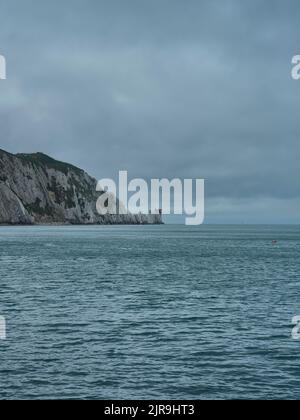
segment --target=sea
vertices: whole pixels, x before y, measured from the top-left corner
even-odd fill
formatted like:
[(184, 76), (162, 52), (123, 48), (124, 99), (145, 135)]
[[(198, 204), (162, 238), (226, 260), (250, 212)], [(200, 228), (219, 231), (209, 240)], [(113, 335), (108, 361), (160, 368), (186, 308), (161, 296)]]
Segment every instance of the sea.
[(120, 399), (165, 400), (281, 399), (300, 400), (300, 341), (291, 333), (296, 330), (291, 320), (300, 314), (300, 226), (212, 226), (190, 227), (175, 225), (164, 226), (0, 227), (0, 315), (6, 322), (6, 340), (0, 340), (0, 399), (61, 399), (116, 400)]

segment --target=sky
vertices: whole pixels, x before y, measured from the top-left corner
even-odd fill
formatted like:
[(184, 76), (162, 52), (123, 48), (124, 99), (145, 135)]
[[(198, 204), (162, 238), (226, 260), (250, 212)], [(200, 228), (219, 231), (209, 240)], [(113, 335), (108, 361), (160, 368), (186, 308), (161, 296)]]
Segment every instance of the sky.
[(13, 152), (42, 152), (79, 166), (98, 179), (116, 177), (120, 170), (127, 170), (130, 178), (204, 178), (206, 185), (206, 223), (300, 223), (300, 184), (299, 180), (300, 132), (299, 118), (300, 104), (300, 82), (291, 79), (292, 57), (300, 52), (300, 2), (296, 0), (126, 0), (54, 0), (48, 2), (37, 0), (0, 0), (0, 52), (7, 60), (7, 81), (0, 80), (0, 148)]

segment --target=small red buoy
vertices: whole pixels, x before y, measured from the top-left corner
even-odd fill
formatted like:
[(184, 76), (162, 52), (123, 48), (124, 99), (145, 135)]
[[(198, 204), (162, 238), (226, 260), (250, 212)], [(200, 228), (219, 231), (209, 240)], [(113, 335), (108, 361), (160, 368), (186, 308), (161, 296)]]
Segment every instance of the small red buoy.
[(272, 243), (274, 245), (276, 245), (278, 243), (277, 240), (273, 240)]

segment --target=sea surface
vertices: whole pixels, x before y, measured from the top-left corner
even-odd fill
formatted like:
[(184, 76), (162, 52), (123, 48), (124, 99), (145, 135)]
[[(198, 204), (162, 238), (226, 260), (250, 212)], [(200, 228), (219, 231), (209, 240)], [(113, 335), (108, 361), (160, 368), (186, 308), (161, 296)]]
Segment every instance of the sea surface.
[(82, 227), (0, 227), (0, 316), (5, 316), (7, 324), (7, 341), (0, 341), (0, 399), (300, 399), (300, 342), (292, 339), (292, 318), (300, 313), (300, 226), (204, 226), (195, 228), (174, 225), (170, 226)]

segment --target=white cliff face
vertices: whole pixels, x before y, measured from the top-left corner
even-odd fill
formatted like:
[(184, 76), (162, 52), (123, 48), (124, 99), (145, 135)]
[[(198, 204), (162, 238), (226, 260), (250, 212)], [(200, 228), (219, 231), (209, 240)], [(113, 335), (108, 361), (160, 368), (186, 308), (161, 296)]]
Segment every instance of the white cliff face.
[(96, 203), (101, 192), (96, 192), (97, 181), (81, 170), (70, 165), (56, 161), (42, 154), (28, 155), (12, 155), (0, 150), (0, 224), (50, 224), (55, 223), (68, 224), (161, 224), (161, 217), (156, 215), (112, 215), (100, 216), (96, 209)]

